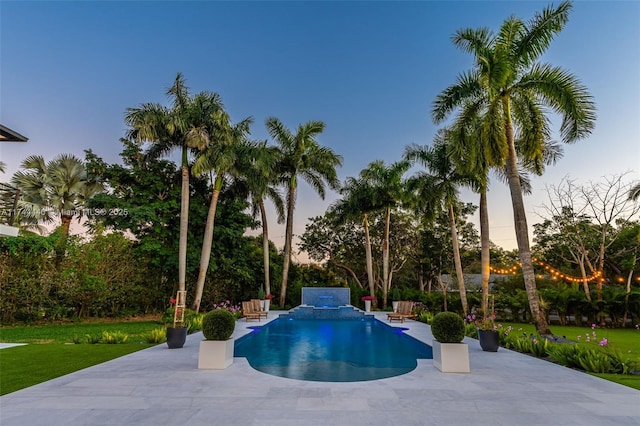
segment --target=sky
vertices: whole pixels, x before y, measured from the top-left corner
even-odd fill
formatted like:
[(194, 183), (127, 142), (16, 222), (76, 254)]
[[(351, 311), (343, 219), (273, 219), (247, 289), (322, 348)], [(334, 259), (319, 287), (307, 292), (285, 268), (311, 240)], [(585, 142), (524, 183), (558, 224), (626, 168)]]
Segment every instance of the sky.
[[(430, 145), (439, 127), (431, 120), (431, 105), (438, 93), (455, 82), (457, 75), (473, 67), (471, 55), (456, 48), (450, 40), (457, 29), (487, 27), (496, 31), (504, 20), (512, 15), (528, 20), (551, 2), (499, 1), (332, 2), (106, 1), (0, 1), (0, 123), (29, 138), (29, 143), (0, 143), (0, 160), (9, 166), (0, 181), (8, 181), (24, 158), (38, 153), (48, 160), (64, 152), (83, 158), (87, 148), (110, 163), (120, 162), (121, 139), (127, 130), (123, 119), (126, 109), (149, 101), (169, 105), (165, 93), (179, 71), (183, 74), (192, 93), (207, 90), (219, 93), (234, 122), (250, 116), (256, 120), (250, 132), (255, 139), (270, 139), (263, 122), (273, 115), (291, 129), (310, 120), (322, 120), (327, 127), (317, 140), (345, 158), (338, 173), (340, 179), (356, 175), (371, 162), (380, 159), (390, 163), (400, 159), (407, 144)], [(626, 171), (631, 181), (640, 177), (640, 1), (575, 1), (568, 23), (540, 60), (572, 71), (591, 92), (597, 107), (597, 122), (592, 135), (565, 148), (563, 159), (533, 180), (533, 193), (524, 200), (530, 227), (540, 220), (541, 206), (547, 199), (545, 188), (569, 177), (582, 184)], [(516, 248), (510, 197), (506, 185), (494, 179), (488, 195), (491, 240), (506, 249)], [(296, 208), (294, 234), (302, 235), (307, 218), (322, 214), (338, 196), (330, 191), (323, 201), (306, 184), (301, 184)], [(270, 236), (279, 248), (284, 245), (284, 228), (270, 219)], [(477, 203), (477, 195), (463, 189), (462, 200)], [(559, 127), (554, 118), (554, 138)]]

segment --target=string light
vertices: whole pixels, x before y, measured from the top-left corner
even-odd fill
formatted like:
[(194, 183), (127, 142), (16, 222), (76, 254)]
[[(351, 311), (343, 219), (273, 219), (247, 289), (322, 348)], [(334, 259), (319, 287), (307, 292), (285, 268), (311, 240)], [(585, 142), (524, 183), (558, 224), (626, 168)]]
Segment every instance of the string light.
[[(532, 260), (546, 270), (553, 280), (563, 279), (563, 280), (575, 283), (580, 283), (586, 281), (588, 282), (593, 281), (604, 281), (602, 271), (597, 271), (591, 275), (586, 277), (579, 277), (566, 274), (542, 261), (535, 258)], [(490, 266), (490, 271), (502, 275), (515, 275), (521, 267), (521, 262), (508, 268), (495, 268)]]

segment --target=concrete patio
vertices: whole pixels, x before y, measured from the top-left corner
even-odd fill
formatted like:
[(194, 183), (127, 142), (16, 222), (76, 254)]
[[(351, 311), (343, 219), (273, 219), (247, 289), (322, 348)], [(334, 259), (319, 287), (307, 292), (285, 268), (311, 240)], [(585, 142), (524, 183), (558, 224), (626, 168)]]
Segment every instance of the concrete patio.
[[(245, 358), (236, 358), (233, 365), (225, 370), (197, 370), (198, 349), (202, 334), (189, 335), (184, 349), (170, 350), (163, 344), (0, 397), (0, 422), (1, 426), (102, 425), (275, 425), (288, 426), (319, 425), (403, 425), (640, 425), (640, 391), (502, 348), (496, 353), (483, 352), (475, 339), (468, 339), (471, 365), (471, 374), (444, 374), (434, 368), (432, 360), (419, 360), (417, 368), (409, 374), (376, 381), (344, 383), (309, 382), (266, 375), (251, 368)], [(432, 339), (428, 325), (413, 321), (391, 325), (408, 328), (407, 333), (430, 344)], [(259, 324), (240, 320), (233, 335), (237, 337), (247, 333), (246, 327)], [(386, 323), (386, 314), (382, 312), (373, 314)], [(279, 313), (271, 311), (269, 320), (275, 319)]]

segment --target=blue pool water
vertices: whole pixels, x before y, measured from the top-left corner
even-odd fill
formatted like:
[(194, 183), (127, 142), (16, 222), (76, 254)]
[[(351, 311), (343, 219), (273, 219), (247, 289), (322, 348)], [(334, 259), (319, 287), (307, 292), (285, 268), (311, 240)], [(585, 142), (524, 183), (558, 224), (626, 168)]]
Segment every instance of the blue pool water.
[(255, 327), (251, 333), (237, 340), (235, 344), (235, 357), (246, 357), (253, 368), (268, 374), (289, 378), (313, 381), (342, 382), (375, 380), (404, 374), (416, 368), (418, 359), (429, 359), (433, 358), (431, 347), (403, 333), (402, 329), (388, 326), (372, 318), (364, 318), (357, 320), (316, 320), (279, 318), (262, 327)]

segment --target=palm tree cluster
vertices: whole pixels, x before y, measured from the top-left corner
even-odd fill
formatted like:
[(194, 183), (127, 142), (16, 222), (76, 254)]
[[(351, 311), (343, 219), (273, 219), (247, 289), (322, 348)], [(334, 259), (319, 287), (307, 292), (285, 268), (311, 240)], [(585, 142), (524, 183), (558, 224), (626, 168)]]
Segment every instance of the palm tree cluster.
[[(279, 305), (284, 306), (292, 247), (293, 219), (298, 177), (308, 182), (324, 199), (325, 193), (325, 182), (334, 189), (337, 184), (336, 168), (342, 164), (342, 158), (330, 149), (319, 144), (315, 139), (324, 129), (324, 123), (315, 120), (301, 125), (294, 134), (276, 118), (267, 118), (266, 127), (278, 145), (270, 146), (265, 142), (250, 140), (250, 128), (253, 120), (250, 116), (237, 123), (232, 122), (218, 94), (204, 91), (191, 97), (182, 75), (178, 74), (173, 85), (167, 92), (172, 104), (170, 109), (158, 104), (145, 104), (127, 110), (125, 121), (131, 127), (127, 137), (138, 142), (151, 142), (146, 154), (152, 159), (165, 155), (177, 148), (182, 152), (182, 187), (178, 290), (185, 290), (186, 258), (190, 174), (210, 176), (212, 195), (206, 223), (200, 259), (200, 267), (192, 309), (199, 310), (210, 259), (217, 203), (224, 184), (233, 182), (246, 190), (251, 201), (254, 216), (260, 211), (263, 233), (265, 288), (267, 294), (271, 293), (269, 273), (267, 220), (264, 199), (268, 198), (273, 201), (280, 220), (284, 218), (284, 204), (277, 187), (283, 185), (287, 192), (286, 234), (284, 252), (285, 256)], [(189, 151), (195, 159), (191, 167), (189, 163)]]

